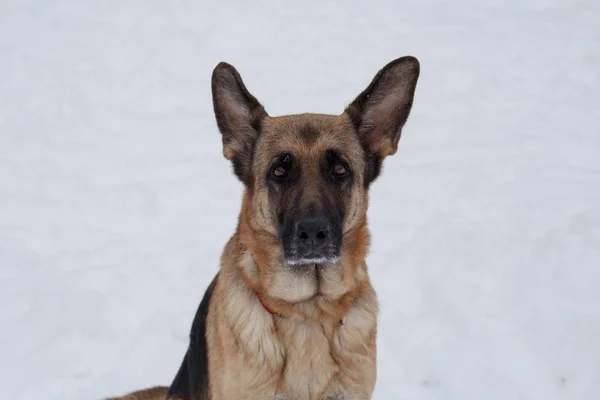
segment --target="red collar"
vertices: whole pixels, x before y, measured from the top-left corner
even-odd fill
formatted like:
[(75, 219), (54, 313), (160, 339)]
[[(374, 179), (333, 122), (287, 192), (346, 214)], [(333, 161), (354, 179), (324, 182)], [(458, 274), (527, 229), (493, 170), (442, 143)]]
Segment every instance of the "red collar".
[(258, 292), (255, 292), (257, 297), (264, 309), (272, 315), (279, 315), (271, 309), (271, 308), (266, 305)]
[[(258, 292), (255, 292), (256, 295), (259, 301), (265, 310), (272, 315), (276, 316), (280, 316), (280, 314), (279, 314), (274, 311), (269, 307), (266, 305)], [(340, 325), (344, 325), (344, 323), (345, 317), (339, 321), (340, 323)]]

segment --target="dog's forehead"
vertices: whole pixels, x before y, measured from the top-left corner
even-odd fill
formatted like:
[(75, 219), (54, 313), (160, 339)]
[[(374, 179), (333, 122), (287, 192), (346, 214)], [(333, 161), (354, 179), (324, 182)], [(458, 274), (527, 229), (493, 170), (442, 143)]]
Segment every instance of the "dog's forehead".
[(292, 153), (299, 157), (320, 153), (326, 150), (331, 149), (347, 153), (355, 159), (361, 149), (355, 130), (348, 116), (344, 114), (340, 115), (312, 114), (299, 114), (286, 116), (265, 118), (261, 127), (260, 151), (274, 155), (286, 152)]

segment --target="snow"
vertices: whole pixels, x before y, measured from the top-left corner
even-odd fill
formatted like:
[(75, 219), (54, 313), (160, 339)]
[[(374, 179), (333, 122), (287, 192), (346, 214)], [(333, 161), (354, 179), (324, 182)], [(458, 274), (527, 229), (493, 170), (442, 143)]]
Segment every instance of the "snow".
[(338, 114), (369, 82), (378, 69), (392, 59), (409, 54), (421, 59), (422, 72), (412, 113), (396, 155), (386, 161), (383, 174), (372, 188), (369, 216), (374, 241), (368, 264), (381, 304), (378, 344), (379, 366), (375, 399), (597, 400), (600, 392), (600, 3), (596, 1), (463, 1), (308, 2), (78, 1), (3, 0), (0, 9), (0, 399), (97, 399), (152, 385), (170, 383), (183, 356), (193, 315), (204, 291), (216, 271), (221, 250), (235, 227), (242, 189), (223, 156), (210, 101), (210, 73), (221, 59), (234, 64), (271, 115), (309, 111)]

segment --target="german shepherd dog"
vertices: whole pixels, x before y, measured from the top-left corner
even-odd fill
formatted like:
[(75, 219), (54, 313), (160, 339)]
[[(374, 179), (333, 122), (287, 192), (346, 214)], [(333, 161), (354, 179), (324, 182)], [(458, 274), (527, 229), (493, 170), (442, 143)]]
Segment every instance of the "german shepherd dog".
[(376, 337), (378, 306), (376, 294), (370, 282), (365, 259), (370, 241), (366, 215), (369, 185), (380, 175), (383, 158), (396, 152), (402, 129), (409, 115), (420, 69), (417, 58), (407, 56), (392, 61), (378, 72), (368, 87), (339, 115), (305, 114), (270, 117), (256, 98), (248, 91), (236, 69), (227, 63), (217, 64), (212, 76), (212, 95), (217, 124), (222, 136), (224, 156), (232, 162), (235, 175), (243, 182), (245, 189), (237, 229), (223, 250), (219, 271), (205, 293), (192, 325), (189, 345), (180, 369), (170, 387), (157, 387), (132, 393), (120, 399), (239, 400), (370, 399), (376, 382)]

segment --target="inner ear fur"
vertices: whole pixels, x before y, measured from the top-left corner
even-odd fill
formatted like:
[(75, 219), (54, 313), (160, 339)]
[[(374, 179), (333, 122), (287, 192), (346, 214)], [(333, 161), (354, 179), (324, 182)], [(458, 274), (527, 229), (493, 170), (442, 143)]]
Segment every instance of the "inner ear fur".
[(254, 144), (260, 133), (260, 126), (263, 119), (267, 114), (260, 102), (250, 93), (244, 84), (238, 71), (230, 64), (221, 61), (215, 68), (212, 75), (212, 94), (214, 111), (218, 128), (222, 135), (223, 153), (226, 158), (232, 161), (235, 173), (242, 182), (248, 182)]
[(379, 71), (369, 85), (345, 110), (352, 120), (367, 155), (367, 163), (371, 169), (367, 175), (372, 181), (378, 175), (382, 159), (396, 152), (402, 129), (408, 118), (411, 110), (420, 68), (419, 62), (414, 56), (404, 56), (389, 63)]

